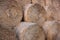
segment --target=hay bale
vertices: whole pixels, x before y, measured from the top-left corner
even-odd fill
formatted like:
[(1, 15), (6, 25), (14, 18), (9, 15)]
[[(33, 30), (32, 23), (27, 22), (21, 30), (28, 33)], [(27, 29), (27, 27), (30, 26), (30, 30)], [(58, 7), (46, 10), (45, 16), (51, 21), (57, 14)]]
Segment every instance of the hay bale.
[(42, 5), (45, 9), (47, 13), (47, 20), (60, 20), (60, 10), (59, 12), (60, 8), (60, 0), (32, 0), (32, 3), (37, 3)]
[[(59, 12), (60, 8), (60, 5), (59, 7), (60, 3), (60, 0), (46, 0), (46, 7), (45, 8), (48, 14), (47, 13), (48, 19), (50, 19), (48, 18), (55, 20), (60, 20), (60, 10)], [(48, 17), (48, 15), (49, 15), (49, 16)]]
[(56, 10), (51, 9), (51, 10), (53, 13), (53, 17), (55, 20), (59, 20), (60, 22), (60, 0), (53, 0), (53, 6), (55, 9)]
[(23, 22), (17, 26), (16, 31), (19, 37), (19, 40), (45, 40), (45, 36), (44, 32), (41, 27), (36, 24), (36, 23), (27, 22)]
[[(47, 19), (48, 20), (54, 20), (53, 16), (51, 11), (54, 10), (55, 10), (53, 6), (53, 2), (52, 4), (53, 0), (32, 0), (32, 3), (37, 3), (44, 7), (45, 10), (47, 14), (46, 13)], [(51, 10), (50, 11), (50, 9), (51, 9)]]
[(10, 30), (6, 29), (0, 27), (0, 40), (17, 40), (16, 36), (16, 32), (14, 30)]
[(59, 28), (60, 24), (60, 23), (59, 23), (56, 21), (46, 21), (43, 26), (43, 28), (47, 36), (47, 40), (55, 40), (59, 38), (58, 36), (60, 32), (60, 26)]
[(30, 22), (39, 23), (37, 24), (41, 25), (45, 22), (46, 18), (46, 12), (44, 8), (39, 4), (35, 3), (37, 4), (30, 4), (27, 6), (26, 7), (24, 13), (24, 19), (26, 22)]
[(0, 0), (0, 25), (4, 28), (14, 27), (18, 24), (19, 24), (22, 19), (22, 10), (21, 6), (19, 6), (15, 0)]

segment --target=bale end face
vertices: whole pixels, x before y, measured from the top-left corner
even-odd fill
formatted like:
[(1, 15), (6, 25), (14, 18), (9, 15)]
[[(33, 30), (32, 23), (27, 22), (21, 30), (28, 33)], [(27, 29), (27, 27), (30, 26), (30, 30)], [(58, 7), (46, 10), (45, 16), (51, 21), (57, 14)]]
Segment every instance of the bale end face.
[(45, 35), (41, 27), (39, 27), (36, 23), (26, 22), (22, 22), (17, 28), (16, 30), (18, 31), (16, 31), (18, 35), (20, 40), (45, 40)]

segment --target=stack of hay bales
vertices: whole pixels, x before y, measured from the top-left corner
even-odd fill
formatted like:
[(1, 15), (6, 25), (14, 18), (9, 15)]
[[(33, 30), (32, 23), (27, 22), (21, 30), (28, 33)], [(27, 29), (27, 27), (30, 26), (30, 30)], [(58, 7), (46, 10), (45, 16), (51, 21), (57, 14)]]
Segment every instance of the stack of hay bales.
[[(59, 30), (59, 27), (60, 25), (57, 25), (60, 24), (60, 23), (57, 23), (55, 21), (57, 21), (57, 22), (60, 21), (60, 15), (59, 15), (60, 14), (60, 11), (59, 11), (60, 10), (60, 6), (59, 5), (60, 5), (60, 0), (46, 0), (46, 5), (42, 7), (44, 7), (44, 10), (47, 11), (45, 12), (43, 11), (42, 13), (39, 11), (39, 13), (41, 13), (42, 14), (44, 12), (45, 14), (44, 14), (44, 17), (47, 20), (43, 21), (43, 19), (40, 20), (40, 22), (38, 21), (38, 19), (40, 19), (42, 17), (38, 18), (39, 15), (37, 10), (40, 8), (41, 9), (40, 7), (37, 7), (39, 5), (35, 6), (34, 5), (32, 6), (32, 4), (28, 5), (25, 11), (25, 20), (26, 22), (34, 22), (37, 23), (37, 21), (39, 22), (38, 24), (41, 25), (41, 23), (42, 23), (42, 25), (45, 24), (48, 26), (43, 28), (43, 29), (47, 28), (46, 30), (44, 30), (46, 32), (47, 31), (47, 33), (46, 33), (47, 35), (46, 35), (47, 36), (47, 40), (60, 40), (59, 38), (60, 38), (60, 30)], [(33, 0), (33, 4), (34, 2), (36, 3), (39, 4), (39, 2), (40, 0), (38, 1), (38, 0)], [(51, 22), (47, 22), (47, 24), (46, 23), (44, 23), (45, 21), (51, 21)], [(43, 5), (40, 3), (41, 6)], [(44, 22), (42, 23), (42, 21)], [(43, 3), (44, 3), (44, 2)], [(42, 9), (43, 10), (43, 9)], [(36, 12), (37, 11), (37, 12)], [(37, 14), (38, 14), (38, 15)], [(37, 20), (36, 20), (37, 19)], [(45, 26), (45, 25), (44, 26)], [(48, 34), (47, 34), (48, 33)]]
[[(42, 26), (46, 34), (47, 38), (47, 40), (60, 40), (60, 23), (58, 23), (60, 21), (60, 15), (59, 15), (60, 14), (60, 0), (46, 0), (44, 1), (44, 0), (42, 0), (42, 4), (40, 0), (32, 0), (33, 3), (36, 3), (39, 4), (44, 7), (43, 8), (44, 8), (45, 12), (44, 11), (41, 13), (41, 11), (38, 12), (42, 14), (44, 12), (45, 14), (44, 14), (45, 21), (43, 21), (43, 19), (40, 20), (40, 23), (38, 19), (40, 19), (41, 17), (40, 18), (38, 17), (39, 15), (37, 10), (39, 10), (39, 8), (40, 8), (40, 10), (43, 10), (42, 8), (39, 7), (37, 7), (38, 5), (37, 6), (28, 5), (25, 11), (25, 20), (26, 22), (34, 22), (37, 23), (37, 21), (39, 22), (38, 24), (41, 25), (42, 22)], [(42, 21), (43, 21), (43, 24)], [(35, 11), (33, 12), (33, 11)], [(41, 16), (41, 15), (40, 15)], [(36, 19), (37, 19), (37, 20)], [(44, 22), (45, 22), (45, 23)], [(43, 25), (44, 24), (44, 25)]]
[[(60, 0), (0, 0), (0, 40), (19, 40), (17, 39), (22, 40), (46, 40), (47, 37), (47, 40), (60, 40), (60, 26), (59, 28), (60, 24), (59, 22), (60, 20), (60, 14), (59, 16), (60, 12)], [(24, 22), (21, 22), (21, 20), (24, 20)]]
[(16, 31), (17, 35), (18, 33), (19, 39), (20, 40), (45, 40), (45, 35), (43, 30), (38, 24), (29, 22), (22, 22), (17, 26)]

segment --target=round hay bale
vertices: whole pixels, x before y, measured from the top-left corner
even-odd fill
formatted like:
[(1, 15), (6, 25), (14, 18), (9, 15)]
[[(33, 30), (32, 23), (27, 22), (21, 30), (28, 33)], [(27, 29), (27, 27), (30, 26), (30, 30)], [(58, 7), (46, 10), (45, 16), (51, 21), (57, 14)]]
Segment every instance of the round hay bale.
[(46, 0), (46, 5), (45, 9), (46, 9), (48, 14), (47, 15), (49, 20), (49, 16), (50, 18), (51, 19), (56, 20), (60, 20), (60, 10), (59, 12), (60, 8), (60, 0)]
[(14, 27), (18, 24), (19, 24), (22, 19), (22, 10), (21, 6), (19, 6), (15, 0), (0, 0), (0, 23), (1, 27), (7, 28)]
[(56, 20), (60, 21), (60, 0), (53, 0), (53, 5), (55, 9), (56, 10), (52, 10), (51, 8), (51, 10), (53, 13), (53, 18)]
[(16, 31), (19, 37), (19, 40), (45, 40), (45, 36), (44, 32), (41, 27), (40, 27), (35, 23), (27, 22), (23, 22), (17, 26)]
[(43, 26), (43, 28), (47, 36), (47, 40), (56, 40), (57, 37), (59, 32), (60, 32), (59, 30), (60, 28), (59, 27), (59, 23), (56, 21), (46, 21)]
[(30, 22), (39, 23), (37, 24), (42, 25), (46, 20), (46, 12), (44, 8), (39, 4), (35, 3), (37, 4), (30, 4), (27, 6), (26, 7), (24, 13), (24, 18), (26, 22)]

